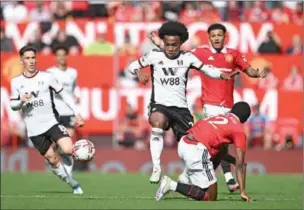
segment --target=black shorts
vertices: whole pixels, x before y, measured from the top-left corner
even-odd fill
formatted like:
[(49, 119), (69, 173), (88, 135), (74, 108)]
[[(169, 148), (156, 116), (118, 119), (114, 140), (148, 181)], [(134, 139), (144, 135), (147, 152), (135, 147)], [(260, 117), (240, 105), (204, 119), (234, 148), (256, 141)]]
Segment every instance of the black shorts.
[(186, 131), (192, 127), (194, 123), (193, 117), (190, 112), (188, 108), (182, 108), (171, 106), (166, 106), (158, 104), (151, 104), (150, 107), (149, 115), (154, 112), (160, 112), (162, 113), (168, 118), (169, 122), (169, 126), (164, 130), (168, 130), (171, 127), (177, 140), (178, 142), (182, 136), (185, 135)]
[(55, 142), (55, 143), (60, 139), (64, 137), (69, 137), (68, 131), (67, 130), (64, 126), (60, 124), (56, 124), (47, 131), (44, 133), (36, 136), (30, 137), (30, 139), (33, 143), (34, 147), (39, 151), (41, 155), (45, 155), (48, 150), (53, 143)]
[(74, 115), (71, 115), (67, 116), (60, 116), (59, 119), (59, 123), (67, 128), (74, 128), (76, 123), (75, 118), (75, 116)]

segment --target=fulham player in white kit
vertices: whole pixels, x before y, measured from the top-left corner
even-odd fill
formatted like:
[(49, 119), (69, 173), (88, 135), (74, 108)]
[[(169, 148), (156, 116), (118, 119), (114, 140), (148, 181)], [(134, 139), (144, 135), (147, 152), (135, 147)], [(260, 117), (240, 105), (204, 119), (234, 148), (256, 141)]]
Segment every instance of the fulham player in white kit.
[[(67, 66), (67, 57), (68, 51), (66, 48), (58, 46), (54, 51), (56, 58), (56, 65), (46, 70), (52, 73), (55, 78), (63, 85), (65, 92), (75, 99), (75, 89), (77, 85), (77, 70), (73, 68)], [(59, 114), (59, 123), (67, 128), (68, 131), (71, 138), (75, 135), (75, 116), (73, 111), (63, 100), (61, 96), (58, 93), (54, 98), (55, 107)], [(60, 153), (62, 157), (63, 163), (68, 171), (72, 176), (73, 166), (73, 160), (71, 156), (68, 156), (61, 154), (60, 147), (58, 153)]]
[(160, 158), (163, 148), (163, 133), (171, 127), (178, 141), (193, 124), (193, 118), (188, 108), (186, 96), (187, 75), (190, 68), (194, 68), (213, 78), (229, 80), (231, 76), (221, 72), (210, 65), (205, 65), (195, 56), (190, 52), (184, 52), (180, 50), (181, 45), (187, 40), (189, 36), (188, 31), (184, 24), (172, 21), (163, 24), (159, 30), (159, 36), (164, 42), (164, 50), (153, 50), (136, 61), (133, 62), (129, 65), (127, 73), (131, 75), (138, 76), (140, 81), (145, 84), (150, 78), (139, 70), (149, 65), (151, 68), (152, 90), (150, 106), (149, 121), (152, 127), (152, 131), (150, 139), (150, 149), (153, 165), (153, 171), (149, 181), (152, 183), (158, 183), (161, 175)]
[(62, 86), (55, 78), (52, 73), (40, 71), (36, 69), (36, 49), (31, 46), (24, 46), (19, 52), (24, 69), (22, 74), (13, 78), (11, 81), (11, 108), (16, 111), (21, 109), (22, 113), (22, 116), (25, 122), (28, 136), (33, 143), (35, 147), (51, 166), (51, 169), (56, 176), (69, 184), (72, 188), (74, 194), (82, 194), (83, 192), (80, 186), (76, 180), (74, 180), (60, 160), (60, 156), (54, 149), (56, 144), (60, 147), (65, 154), (71, 156), (72, 154), (72, 140), (66, 128), (58, 122), (58, 113), (55, 107), (54, 100), (54, 94), (59, 94), (65, 102), (74, 112), (77, 125), (82, 126), (84, 122), (77, 109), (73, 98), (63, 90)]

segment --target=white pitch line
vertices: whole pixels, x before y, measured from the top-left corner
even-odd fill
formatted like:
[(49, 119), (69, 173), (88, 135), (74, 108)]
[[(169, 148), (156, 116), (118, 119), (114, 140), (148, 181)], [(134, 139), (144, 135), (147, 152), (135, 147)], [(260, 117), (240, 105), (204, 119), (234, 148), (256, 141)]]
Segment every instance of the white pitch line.
[[(154, 197), (144, 196), (124, 197), (126, 196), (93, 196), (73, 195), (2, 195), (1, 193), (1, 198), (47, 198), (66, 198), (89, 199), (110, 199), (114, 200), (125, 199), (137, 199), (154, 200)], [(256, 198), (257, 202), (262, 201), (294, 201), (301, 200), (301, 197), (295, 198), (288, 198), (278, 197), (276, 198), (261, 198), (263, 199)], [(237, 201), (237, 199), (228, 199), (231, 197), (222, 197), (228, 201)], [(174, 199), (174, 197), (169, 197), (172, 199)]]
[(152, 197), (144, 196), (125, 197), (123, 196), (92, 196), (74, 195), (3, 195), (1, 194), (0, 198), (73, 198), (90, 199), (155, 199), (151, 196)]

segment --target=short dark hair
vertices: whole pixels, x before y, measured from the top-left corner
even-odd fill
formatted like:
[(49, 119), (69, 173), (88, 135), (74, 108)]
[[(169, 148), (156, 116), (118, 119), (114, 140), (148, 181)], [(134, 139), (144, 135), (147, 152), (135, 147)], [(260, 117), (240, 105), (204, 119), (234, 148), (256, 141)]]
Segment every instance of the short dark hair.
[(19, 50), (19, 55), (22, 56), (23, 56), (25, 52), (31, 51), (34, 52), (35, 56), (37, 52), (37, 49), (34, 47), (30, 45), (27, 45), (23, 47)]
[(60, 50), (66, 51), (65, 52), (67, 55), (68, 53), (69, 52), (67, 48), (63, 46), (58, 46), (54, 49), (53, 54), (54, 54), (58, 53), (56, 52)]
[(251, 114), (251, 110), (249, 104), (243, 101), (242, 102), (238, 102), (234, 104), (231, 110), (231, 114), (232, 113), (238, 117), (241, 123), (245, 123), (247, 121)]
[(171, 36), (179, 36), (182, 42), (183, 43), (188, 40), (189, 36), (188, 30), (186, 26), (182, 23), (174, 21), (169, 21), (163, 24), (162, 25), (159, 30), (159, 37), (162, 39), (164, 39), (164, 36), (168, 35)]
[(217, 23), (210, 25), (208, 28), (208, 34), (210, 34), (210, 32), (214, 30), (219, 30), (217, 29), (222, 30), (223, 30), (224, 33), (226, 33), (226, 31), (227, 31), (225, 26), (222, 24)]

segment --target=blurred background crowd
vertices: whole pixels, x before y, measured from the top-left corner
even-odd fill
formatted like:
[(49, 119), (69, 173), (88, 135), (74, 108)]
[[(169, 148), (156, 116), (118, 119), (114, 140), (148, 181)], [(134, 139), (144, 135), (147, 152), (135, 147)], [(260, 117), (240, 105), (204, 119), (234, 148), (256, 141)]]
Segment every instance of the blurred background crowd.
[[(32, 34), (28, 42), (37, 48), (41, 55), (50, 55), (60, 45), (66, 47), (71, 55), (96, 56), (110, 56), (115, 54), (128, 55), (128, 62), (132, 61), (140, 54), (145, 53), (155, 47), (147, 38), (138, 46), (131, 44), (129, 33), (125, 33), (124, 44), (117, 47), (114, 43), (106, 39), (106, 34), (100, 33), (96, 35), (96, 39), (85, 47), (81, 46), (73, 34), (68, 34), (63, 30), (59, 30), (52, 39), (42, 40), (42, 34), (49, 30), (53, 21), (65, 21), (77, 19), (89, 20), (99, 18), (104, 18), (111, 22), (153, 22), (169, 20), (177, 20), (186, 23), (202, 21), (209, 24), (219, 22), (237, 22), (260, 23), (271, 22), (277, 25), (295, 24), (302, 28), (303, 22), (303, 2), (289, 1), (216, 1), (212, 2), (206, 1), (167, 1), (139, 2), (135, 1), (121, 2), (111, 2), (100, 0), (83, 1), (31, 2), (27, 1), (1, 2), (0, 17), (2, 22), (20, 24), (34, 22), (39, 22), (41, 27)], [(260, 105), (252, 106), (253, 114), (246, 126), (249, 142), (249, 147), (262, 147), (266, 149), (293, 149), (301, 146), (302, 138), (295, 129), (285, 126), (285, 130), (293, 130), (285, 133), (283, 141), (279, 141), (278, 133), (274, 132), (274, 124), (267, 115), (260, 112)], [(124, 116), (120, 117), (115, 137), (116, 145), (122, 148), (129, 148), (144, 149), (148, 147), (148, 142), (150, 127), (145, 117), (138, 113), (135, 107), (128, 103)], [(301, 67), (295, 64), (289, 69), (284, 70), (289, 72), (287, 77), (280, 81), (272, 71), (271, 67), (267, 67), (270, 73), (266, 79), (257, 79), (256, 89), (278, 89), (301, 92), (303, 88), (303, 81), (301, 73)], [(257, 47), (257, 54), (288, 55), (302, 55), (303, 51), (302, 38), (300, 34), (294, 34), (290, 39), (290, 47), (281, 47), (281, 38), (274, 31), (269, 31), (263, 42)], [(26, 139), (24, 126), (20, 123), (6, 123), (2, 115), (1, 132), (1, 143), (3, 147), (11, 145), (11, 136)], [(16, 53), (18, 50), (11, 37), (7, 36), (5, 29), (1, 24), (0, 38), (1, 44), (1, 53)], [(118, 76), (118, 86), (125, 88), (135, 88), (139, 87), (136, 80), (131, 80), (126, 77), (123, 70), (126, 66), (120, 66), (121, 70)], [(200, 89), (200, 80), (198, 75), (190, 72), (188, 89)], [(196, 120), (204, 118), (200, 103), (196, 103), (191, 107)], [(185, 48), (192, 49), (202, 44), (199, 36), (193, 36)], [(176, 142), (171, 131), (166, 134), (165, 143), (167, 147), (176, 147)], [(235, 83), (236, 87), (243, 88), (242, 80), (238, 77)]]

